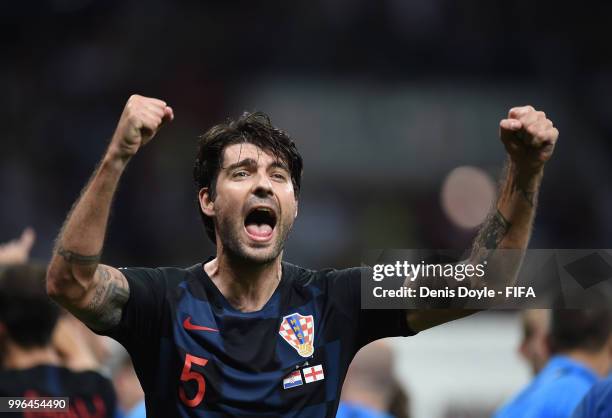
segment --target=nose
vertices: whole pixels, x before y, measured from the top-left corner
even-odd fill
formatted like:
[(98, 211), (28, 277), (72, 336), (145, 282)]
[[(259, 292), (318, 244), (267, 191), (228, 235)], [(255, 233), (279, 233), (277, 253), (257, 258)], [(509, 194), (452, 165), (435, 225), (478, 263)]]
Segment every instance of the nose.
[(253, 189), (252, 193), (258, 197), (265, 198), (273, 195), (273, 190), (271, 181), (266, 174), (259, 173), (256, 177), (256, 181), (254, 182)]

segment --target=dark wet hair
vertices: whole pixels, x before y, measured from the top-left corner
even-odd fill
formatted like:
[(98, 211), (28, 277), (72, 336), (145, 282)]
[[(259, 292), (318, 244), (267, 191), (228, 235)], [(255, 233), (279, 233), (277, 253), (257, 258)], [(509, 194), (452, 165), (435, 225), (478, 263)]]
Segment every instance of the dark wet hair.
[(551, 350), (556, 353), (577, 349), (589, 351), (597, 351), (604, 347), (612, 332), (612, 311), (608, 309), (585, 309), (581, 310), (552, 310), (550, 330)]
[(45, 287), (45, 280), (46, 272), (44, 266), (32, 264), (28, 265), (11, 265), (3, 268), (0, 274), (0, 321), (6, 328), (8, 336), (14, 343), (24, 348), (41, 347), (48, 345), (51, 341), (52, 334), (60, 314), (60, 309), (47, 295)]
[[(273, 126), (269, 116), (262, 112), (245, 112), (238, 119), (232, 120), (217, 125), (208, 130), (200, 139), (193, 172), (194, 179), (198, 192), (203, 188), (208, 188), (210, 197), (213, 201), (216, 196), (216, 182), (223, 163), (223, 154), (226, 147), (239, 143), (250, 143), (275, 156), (286, 164), (290, 173), (296, 197), (297, 198), (300, 192), (303, 161), (294, 142), (287, 133)], [(204, 214), (198, 203), (198, 208), (208, 237), (215, 243), (216, 239), (213, 219)]]

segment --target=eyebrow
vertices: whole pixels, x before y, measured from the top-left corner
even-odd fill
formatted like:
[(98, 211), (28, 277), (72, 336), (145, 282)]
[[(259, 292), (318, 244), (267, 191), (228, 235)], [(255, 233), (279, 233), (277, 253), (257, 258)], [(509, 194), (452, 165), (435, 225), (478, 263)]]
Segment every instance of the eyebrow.
[(251, 158), (247, 158), (242, 160), (235, 163), (229, 165), (229, 166), (225, 167), (225, 170), (230, 171), (240, 167), (245, 167), (247, 166), (252, 167), (256, 167), (257, 165), (257, 161)]
[[(225, 166), (225, 170), (230, 171), (240, 167), (257, 167), (258, 163), (257, 161), (251, 158), (246, 158), (230, 165), (226, 167)], [(277, 160), (270, 164), (270, 168), (280, 168), (289, 171), (287, 165)]]
[(270, 168), (279, 168), (289, 172), (289, 170), (288, 166), (284, 163), (277, 160), (270, 165)]

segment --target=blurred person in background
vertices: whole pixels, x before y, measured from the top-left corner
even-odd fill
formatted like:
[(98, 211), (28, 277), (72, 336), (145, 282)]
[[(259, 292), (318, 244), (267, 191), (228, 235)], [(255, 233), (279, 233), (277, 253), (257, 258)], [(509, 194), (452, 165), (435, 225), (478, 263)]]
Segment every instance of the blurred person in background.
[(113, 382), (117, 396), (120, 411), (123, 418), (146, 418), (145, 400), (144, 393), (141, 386), (128, 353), (124, 349), (120, 349), (115, 355), (115, 360), (116, 364), (112, 373), (113, 377)]
[(553, 310), (551, 316), (549, 343), (552, 357), (528, 386), (521, 391), (518, 395), (495, 414), (495, 418), (569, 418), (581, 399), (596, 382), (608, 374), (612, 365), (612, 310)]
[(101, 364), (95, 354), (88, 342), (82, 336), (81, 324), (70, 314), (63, 310), (61, 310), (57, 323), (52, 335), (52, 346), (59, 357), (61, 365), (73, 371), (77, 371), (96, 370), (100, 368)]
[(113, 345), (119, 345), (106, 337), (99, 336), (91, 331), (81, 322), (71, 314), (62, 309), (58, 323), (53, 335), (53, 345), (60, 356), (64, 365), (73, 370), (90, 370), (98, 369), (104, 376), (109, 374), (108, 367), (112, 360), (113, 352)]
[(572, 415), (572, 418), (612, 418), (612, 376), (604, 380), (595, 384), (581, 401)]
[[(66, 367), (73, 369), (81, 369), (94, 368), (98, 365), (104, 367), (110, 354), (108, 343), (118, 344), (111, 339), (97, 335), (90, 330), (81, 322), (64, 310), (62, 310), (52, 338), (54, 347)], [(27, 227), (19, 237), (0, 245), (0, 272), (7, 267), (26, 264), (30, 258), (30, 252), (36, 240), (36, 234), (33, 228)], [(4, 344), (0, 337), (0, 368), (2, 368), (2, 354), (4, 350)]]
[[(110, 418), (116, 416), (116, 400), (111, 382), (95, 371), (97, 364), (94, 357), (81, 342), (79, 336), (71, 325), (70, 320), (58, 322), (61, 309), (46, 296), (44, 281), (46, 273), (44, 267), (30, 264), (6, 265), (0, 274), (0, 338), (4, 341), (5, 351), (0, 372), (0, 397), (68, 397), (71, 416), (83, 418)], [(57, 412), (39, 412), (38, 417), (57, 416)], [(21, 415), (11, 414), (16, 417)]]
[[(30, 252), (35, 240), (35, 231), (29, 227), (24, 230), (19, 238), (0, 244), (0, 275), (3, 269), (10, 265), (17, 264), (22, 264), (28, 261)], [(0, 369), (2, 369), (3, 358), (5, 350), (5, 343), (0, 332)]]
[[(341, 394), (341, 401), (336, 418), (398, 418), (407, 416), (408, 399), (400, 384), (394, 376), (395, 363), (393, 350), (383, 339), (369, 344), (361, 349), (355, 356), (348, 370)], [(401, 393), (405, 394), (404, 405), (397, 405)]]
[[(303, 163), (294, 141), (263, 113), (248, 113), (237, 119), (211, 128), (201, 139), (193, 175), (198, 187), (199, 210), (207, 233), (216, 246), (216, 256), (187, 268), (116, 268), (100, 263), (113, 196), (129, 161), (175, 114), (163, 100), (134, 95), (127, 102), (104, 157), (63, 225), (47, 274), (47, 292), (93, 330), (116, 339), (128, 349), (143, 388), (148, 417), (249, 415), (257, 411), (277, 416), (335, 417), (342, 383), (353, 356), (362, 346), (384, 337), (413, 335), (420, 331), (474, 313), (466, 310), (361, 310), (360, 288), (362, 268), (313, 271), (282, 261), (284, 245), (297, 214)], [(490, 249), (525, 249), (528, 244), (545, 163), (552, 155), (559, 133), (544, 113), (529, 106), (513, 107), (499, 124), (500, 138), (508, 154), (508, 164), (498, 202), (473, 243), (471, 262), (479, 262)], [(163, 196), (150, 196), (152, 205)]]
[(519, 351), (521, 355), (529, 364), (534, 375), (538, 373), (548, 361), (550, 353), (549, 354), (548, 334), (550, 314), (550, 310), (546, 309), (528, 309), (521, 312), (522, 331), (523, 330), (522, 340), (519, 346)]

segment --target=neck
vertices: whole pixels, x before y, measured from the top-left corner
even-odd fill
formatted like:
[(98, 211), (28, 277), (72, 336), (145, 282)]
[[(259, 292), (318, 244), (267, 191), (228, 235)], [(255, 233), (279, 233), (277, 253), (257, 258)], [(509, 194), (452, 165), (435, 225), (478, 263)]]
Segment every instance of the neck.
[(260, 264), (234, 258), (222, 251), (218, 251), (216, 258), (205, 264), (204, 270), (223, 295), (234, 308), (243, 312), (254, 312), (262, 309), (276, 289), (281, 279), (282, 269), (281, 263), (282, 253), (269, 263)]
[(599, 376), (602, 377), (606, 377), (609, 373), (611, 364), (608, 351), (609, 350), (606, 349), (591, 353), (579, 350), (575, 350), (565, 353), (567, 356), (589, 368)]
[(26, 369), (41, 365), (60, 365), (60, 358), (51, 345), (43, 346), (45, 347), (24, 348), (17, 345), (10, 340), (6, 342), (6, 349), (3, 364), (4, 368), (9, 369)]

